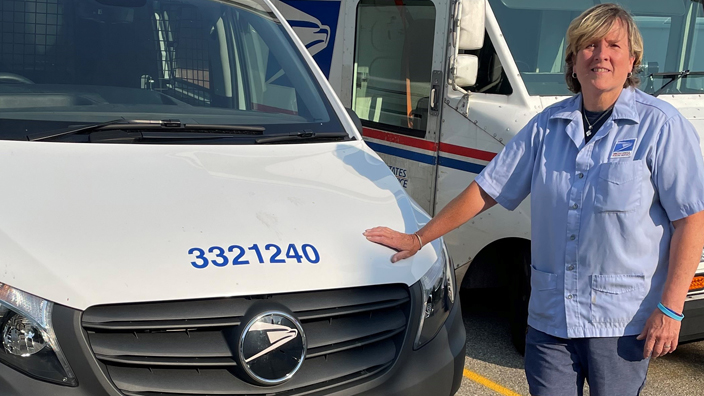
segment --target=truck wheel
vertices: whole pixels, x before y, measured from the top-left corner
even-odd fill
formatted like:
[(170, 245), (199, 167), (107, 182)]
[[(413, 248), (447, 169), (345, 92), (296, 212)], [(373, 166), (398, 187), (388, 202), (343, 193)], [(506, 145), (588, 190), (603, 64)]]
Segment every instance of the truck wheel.
[(525, 351), (525, 341), (527, 329), (528, 307), (531, 288), (530, 283), (530, 263), (531, 265), (530, 251), (523, 251), (514, 257), (511, 267), (511, 273), (515, 274), (512, 279), (511, 286), (511, 335), (513, 344), (518, 352), (523, 355)]

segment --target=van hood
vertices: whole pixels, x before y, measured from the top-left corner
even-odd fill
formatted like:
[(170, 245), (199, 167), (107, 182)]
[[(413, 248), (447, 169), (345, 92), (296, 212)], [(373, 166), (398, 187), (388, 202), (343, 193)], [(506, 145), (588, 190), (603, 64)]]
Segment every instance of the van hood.
[[(438, 244), (429, 245), (413, 258), (391, 265), (392, 250), (366, 241), (361, 232), (379, 224), (412, 233), (429, 218), (407, 195), (381, 159), (362, 142), (252, 146), (219, 146), (84, 144), (5, 141), (0, 143), (0, 181), (4, 189), (0, 201), (0, 282), (77, 310), (100, 304), (266, 294), (392, 283), (412, 284), (422, 277), (438, 257)], [(234, 244), (242, 247), (249, 264), (231, 265), (239, 250), (225, 253), (230, 264), (220, 267), (211, 263), (200, 270), (191, 263), (202, 264), (193, 248), (202, 248), (207, 259), (220, 263), (218, 246), (226, 250)], [(303, 244), (311, 245), (319, 254), (319, 263), (285, 257), (290, 243), (301, 253)], [(269, 263), (276, 247), (265, 248), (269, 244), (280, 246), (282, 263)], [(266, 263), (259, 263), (255, 250), (248, 248), (257, 244)], [(313, 249), (308, 247), (309, 256), (315, 261)]]

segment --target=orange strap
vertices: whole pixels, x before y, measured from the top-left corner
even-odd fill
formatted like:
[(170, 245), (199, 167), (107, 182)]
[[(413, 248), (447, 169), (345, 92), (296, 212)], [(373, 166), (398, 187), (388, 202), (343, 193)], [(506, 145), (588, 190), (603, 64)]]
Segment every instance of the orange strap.
[(408, 55), (408, 48), (409, 50), (408, 41), (406, 35), (407, 28), (408, 22), (407, 24), (406, 14), (403, 9), (404, 4), (404, 0), (395, 0), (395, 3), (400, 13), (404, 29), (404, 43), (403, 56), (402, 60), (406, 77), (405, 79), (406, 91), (406, 103), (407, 125), (409, 128), (413, 128), (413, 111), (411, 91), (410, 69)]

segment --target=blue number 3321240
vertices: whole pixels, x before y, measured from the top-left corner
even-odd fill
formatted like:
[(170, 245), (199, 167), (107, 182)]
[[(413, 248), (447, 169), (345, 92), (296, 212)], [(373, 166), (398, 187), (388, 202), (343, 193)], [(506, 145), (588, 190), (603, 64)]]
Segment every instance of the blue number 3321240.
[[(201, 248), (196, 247), (189, 249), (188, 254), (192, 256), (195, 260), (191, 261), (191, 265), (199, 270), (207, 267), (211, 264), (217, 267), (224, 267), (230, 265), (243, 265), (250, 264), (250, 259), (254, 259), (261, 264), (267, 263), (285, 263), (290, 260), (292, 260), (298, 263), (302, 263), (304, 259), (311, 264), (317, 264), (320, 260), (320, 256), (317, 249), (312, 244), (302, 244), (300, 251), (295, 244), (288, 244), (285, 254), (280, 246), (276, 244), (265, 244), (264, 253), (258, 244), (254, 244), (246, 248), (239, 245), (232, 245), (226, 248), (218, 246), (212, 246), (206, 250)], [(265, 256), (269, 258), (265, 262)]]

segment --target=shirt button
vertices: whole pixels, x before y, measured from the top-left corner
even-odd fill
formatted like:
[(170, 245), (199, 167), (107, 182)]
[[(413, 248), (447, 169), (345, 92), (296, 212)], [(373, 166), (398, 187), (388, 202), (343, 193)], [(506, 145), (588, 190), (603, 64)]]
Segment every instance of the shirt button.
[(584, 175), (583, 173), (579, 173), (578, 176), (579, 179), (581, 179), (585, 176)]
[(571, 294), (567, 296), (568, 297), (566, 298), (571, 300), (573, 297), (573, 295)]
[(576, 237), (574, 234), (570, 236), (569, 239), (571, 240), (575, 240), (576, 238)]
[(575, 266), (573, 265), (569, 265), (567, 268), (568, 271), (573, 271), (575, 268)]
[(572, 209), (577, 209), (578, 208), (578, 204), (573, 204), (572, 207)]

